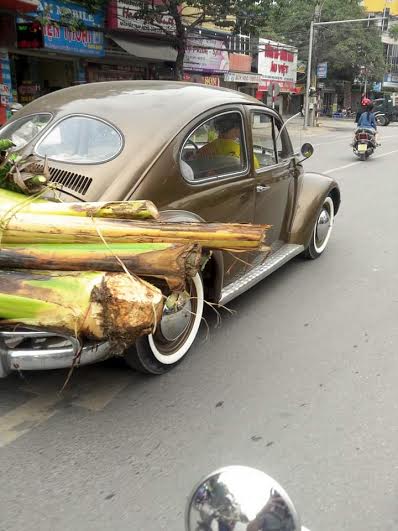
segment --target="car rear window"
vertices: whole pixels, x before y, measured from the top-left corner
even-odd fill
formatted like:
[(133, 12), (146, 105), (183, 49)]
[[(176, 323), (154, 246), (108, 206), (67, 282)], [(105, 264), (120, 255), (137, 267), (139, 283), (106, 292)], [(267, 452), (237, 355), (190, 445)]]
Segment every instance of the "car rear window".
[(121, 133), (109, 123), (94, 117), (82, 116), (69, 116), (55, 125), (36, 147), (36, 153), (40, 156), (61, 162), (77, 163), (84, 164), (103, 163), (113, 158), (119, 154), (123, 146), (123, 141)]
[(0, 139), (10, 139), (15, 145), (17, 150), (18, 149), (22, 148), (34, 139), (48, 124), (52, 120), (52, 115), (49, 113), (42, 113), (26, 116), (18, 119), (4, 126), (0, 131)]

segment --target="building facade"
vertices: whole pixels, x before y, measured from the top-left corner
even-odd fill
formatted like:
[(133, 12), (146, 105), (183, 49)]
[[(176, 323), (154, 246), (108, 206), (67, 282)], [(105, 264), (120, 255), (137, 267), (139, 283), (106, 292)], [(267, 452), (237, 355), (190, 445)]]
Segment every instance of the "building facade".
[[(174, 20), (166, 15), (160, 22), (160, 27), (136, 18), (137, 9), (130, 0), (110, 0), (104, 12), (90, 12), (77, 2), (66, 0), (0, 0), (0, 125), (6, 121), (11, 103), (16, 101), (24, 105), (41, 96), (56, 90), (83, 83), (119, 80), (173, 79), (177, 54), (170, 36), (175, 31)], [(236, 35), (207, 23), (189, 34), (184, 63), (184, 80), (232, 89), (247, 93), (271, 104), (267, 95), (270, 83), (277, 83), (281, 91), (275, 106), (282, 112), (289, 112), (291, 99), (299, 91), (296, 87), (297, 50), (282, 44), (262, 39), (253, 41), (249, 36)]]

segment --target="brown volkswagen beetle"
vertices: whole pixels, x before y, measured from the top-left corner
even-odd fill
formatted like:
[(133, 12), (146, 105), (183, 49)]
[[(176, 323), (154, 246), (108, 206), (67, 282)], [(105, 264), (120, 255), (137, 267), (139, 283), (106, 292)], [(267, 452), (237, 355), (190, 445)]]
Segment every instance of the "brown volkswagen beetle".
[[(141, 338), (126, 351), (126, 361), (136, 369), (153, 374), (161, 374), (173, 367), (183, 358), (195, 340), (201, 323), (205, 300), (224, 305), (300, 253), (313, 260), (320, 256), (327, 246), (340, 202), (339, 187), (333, 179), (316, 173), (304, 173), (300, 158), (307, 158), (313, 151), (309, 144), (303, 146), (302, 155), (294, 153), (288, 133), (279, 115), (253, 98), (238, 92), (179, 82), (120, 81), (84, 85), (54, 92), (35, 101), (22, 109), (0, 132), (0, 138), (11, 138), (23, 154), (33, 153), (44, 161), (47, 156), (52, 180), (62, 185), (64, 200), (98, 201), (135, 199), (139, 198), (152, 200), (162, 212), (162, 217), (170, 221), (200, 220), (225, 222), (262, 223), (273, 225), (267, 236), (272, 251), (268, 256), (253, 253), (239, 257), (215, 252), (202, 274), (195, 277), (191, 286), (191, 300), (174, 314), (165, 313), (155, 335)], [(50, 369), (70, 366), (76, 352), (81, 347), (74, 338), (50, 335), (44, 331), (3, 330), (0, 334), (4, 345), (0, 352), (0, 377), (14, 370)], [(82, 345), (81, 363), (90, 363), (111, 356), (107, 344), (95, 345)]]

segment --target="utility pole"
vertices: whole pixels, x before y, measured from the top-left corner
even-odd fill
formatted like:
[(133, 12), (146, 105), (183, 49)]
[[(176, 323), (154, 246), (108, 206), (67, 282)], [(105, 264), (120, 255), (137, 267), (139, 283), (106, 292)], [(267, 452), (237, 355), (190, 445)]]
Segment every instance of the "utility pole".
[(309, 52), (307, 66), (307, 79), (306, 88), (305, 107), (304, 126), (306, 129), (309, 125), (309, 107), (310, 89), (311, 85), (312, 63), (312, 54), (314, 35), (314, 20), (311, 21), (310, 31)]
[[(369, 17), (364, 19), (357, 19), (343, 20), (323, 22), (316, 22), (312, 21), (310, 29), (310, 37), (308, 58), (307, 71), (307, 77), (306, 94), (305, 107), (304, 128), (307, 128), (309, 125), (309, 102), (311, 82), (312, 61), (313, 51), (314, 31), (315, 27), (321, 26), (325, 26), (341, 24), (350, 24), (360, 22), (369, 22)], [(385, 20), (383, 19), (387, 17), (375, 18), (371, 20), (379, 21), (380, 20)]]

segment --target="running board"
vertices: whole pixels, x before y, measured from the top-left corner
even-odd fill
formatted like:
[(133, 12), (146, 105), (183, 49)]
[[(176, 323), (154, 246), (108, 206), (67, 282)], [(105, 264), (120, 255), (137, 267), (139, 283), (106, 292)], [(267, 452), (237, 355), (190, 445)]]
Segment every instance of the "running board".
[(284, 244), (279, 250), (274, 253), (261, 264), (256, 266), (241, 277), (227, 286), (222, 290), (220, 304), (224, 305), (251, 288), (296, 256), (304, 251), (304, 245), (288, 244)]

